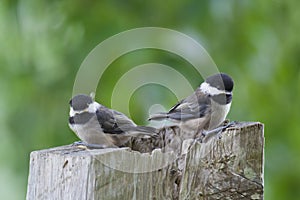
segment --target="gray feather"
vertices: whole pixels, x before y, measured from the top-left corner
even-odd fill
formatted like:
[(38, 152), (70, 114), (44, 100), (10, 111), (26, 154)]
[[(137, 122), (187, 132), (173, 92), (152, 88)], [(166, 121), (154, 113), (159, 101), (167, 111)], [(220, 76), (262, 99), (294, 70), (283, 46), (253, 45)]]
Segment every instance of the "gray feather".
[(154, 120), (163, 120), (167, 118), (168, 118), (168, 113), (156, 113), (158, 114), (151, 115), (149, 119), (148, 118), (149, 121)]
[(168, 113), (160, 113), (152, 115), (149, 119), (150, 120), (162, 120), (166, 119), (181, 120), (185, 121), (186, 120), (195, 119), (203, 117), (206, 113), (210, 112), (210, 109), (209, 109), (211, 102), (210, 98), (206, 95), (202, 93), (198, 88), (194, 93), (185, 99), (182, 100), (175, 105), (170, 109)]

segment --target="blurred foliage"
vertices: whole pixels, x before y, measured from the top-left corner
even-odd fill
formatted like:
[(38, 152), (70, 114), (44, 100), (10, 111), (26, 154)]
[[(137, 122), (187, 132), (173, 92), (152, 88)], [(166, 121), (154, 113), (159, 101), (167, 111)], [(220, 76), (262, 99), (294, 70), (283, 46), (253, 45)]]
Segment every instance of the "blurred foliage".
[[(299, 124), (300, 114), (300, 41), (299, 37), (300, 27), (300, 2), (295, 0), (281, 1), (217, 0), (155, 1), (127, 1), (117, 0), (93, 2), (89, 0), (43, 1), (33, 0), (15, 1), (3, 0), (0, 4), (0, 42), (1, 46), (0, 61), (0, 129), (1, 137), (0, 192), (3, 199), (25, 199), (29, 159), (29, 153), (34, 150), (72, 143), (77, 139), (67, 126), (68, 110), (68, 102), (72, 94), (73, 83), (79, 66), (90, 51), (99, 43), (109, 37), (126, 30), (138, 27), (155, 26), (173, 29), (191, 36), (205, 47), (218, 66), (219, 70), (231, 74), (235, 81), (234, 100), (229, 118), (233, 120), (248, 121), (262, 121), (265, 125), (266, 148), (265, 157), (265, 197), (272, 200), (293, 199), (300, 196), (298, 187), (300, 180), (300, 128)], [(195, 89), (201, 81), (193, 71), (188, 69), (189, 64), (180, 57), (165, 52), (153, 50), (140, 50), (125, 55), (116, 60), (101, 78), (96, 97), (104, 105), (109, 106), (113, 87), (120, 77), (134, 66), (150, 62), (162, 63), (173, 67), (186, 76)], [(135, 92), (130, 101), (130, 114), (138, 124), (146, 123), (149, 107), (153, 104), (161, 103), (167, 108), (173, 105), (177, 100), (173, 94), (164, 87), (146, 85)], [(172, 78), (166, 74), (166, 78)]]

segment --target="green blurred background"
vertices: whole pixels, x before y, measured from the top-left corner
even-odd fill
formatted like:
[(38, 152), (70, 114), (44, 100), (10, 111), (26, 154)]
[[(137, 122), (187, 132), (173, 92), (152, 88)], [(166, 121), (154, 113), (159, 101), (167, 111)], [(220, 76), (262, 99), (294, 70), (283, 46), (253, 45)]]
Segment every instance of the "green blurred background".
[[(194, 0), (178, 1), (140, 1), (136, 0), (130, 1), (115, 0), (94, 2), (81, 0), (51, 1), (42, 1), (36, 0), (18, 1), (2, 0), (0, 4), (0, 89), (1, 93), (0, 104), (0, 131), (1, 135), (0, 146), (0, 194), (3, 199), (24, 199), (26, 194), (29, 158), (29, 153), (34, 150), (42, 149), (71, 143), (78, 140), (67, 126), (68, 110), (68, 102), (72, 94), (73, 84), (79, 66), (90, 51), (98, 44), (109, 37), (126, 30), (139, 27), (155, 26), (173, 29), (189, 35), (203, 45), (218, 66), (219, 70), (229, 74), (235, 79), (234, 100), (229, 117), (231, 120), (248, 121), (259, 121), (265, 124), (266, 147), (265, 152), (265, 199), (282, 200), (299, 198), (300, 168), (300, 55), (300, 2), (295, 0), (283, 1), (212, 0), (198, 1)], [(195, 89), (201, 81), (192, 71), (184, 72), (189, 64), (178, 56), (158, 50), (140, 50), (125, 55), (114, 62), (100, 81), (96, 96), (97, 100), (109, 107), (113, 87), (118, 78), (132, 67), (149, 62), (157, 62), (171, 66), (187, 76)], [(150, 104), (160, 102), (168, 108), (178, 100), (165, 88), (154, 86), (144, 86), (135, 92), (130, 103), (130, 113), (135, 121), (140, 124), (146, 123), (147, 113)], [(166, 73), (166, 78), (170, 78)]]

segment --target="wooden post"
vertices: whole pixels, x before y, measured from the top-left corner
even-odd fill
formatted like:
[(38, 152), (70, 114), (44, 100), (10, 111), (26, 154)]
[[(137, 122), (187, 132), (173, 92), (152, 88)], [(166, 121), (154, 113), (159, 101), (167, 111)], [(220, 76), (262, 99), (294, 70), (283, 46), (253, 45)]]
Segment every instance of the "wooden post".
[(27, 200), (40, 199), (89, 200), (96, 199), (263, 199), (264, 140), (262, 123), (247, 122), (238, 124), (228, 129), (222, 134), (222, 138), (213, 137), (204, 143), (192, 142), (188, 140), (184, 141), (181, 147), (183, 153), (179, 156), (171, 152), (166, 152), (156, 149), (150, 153), (142, 153), (131, 150), (128, 148), (88, 150), (70, 146), (70, 145), (32, 152), (30, 156), (30, 169), (28, 181)]

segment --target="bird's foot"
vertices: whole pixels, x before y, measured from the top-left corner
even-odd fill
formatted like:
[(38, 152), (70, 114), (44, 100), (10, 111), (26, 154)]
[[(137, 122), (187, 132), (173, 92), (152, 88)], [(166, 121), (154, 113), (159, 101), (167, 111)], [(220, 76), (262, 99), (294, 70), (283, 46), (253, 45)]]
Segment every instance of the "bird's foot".
[(225, 119), (221, 125), (221, 126), (225, 126), (229, 124), (230, 123), (231, 123), (229, 119)]
[(202, 130), (201, 135), (197, 140), (202, 143), (204, 140), (204, 139), (206, 140), (211, 137), (216, 135), (219, 138), (217, 139), (221, 139), (222, 137), (222, 133), (228, 128), (236, 124), (238, 122), (234, 121), (230, 122), (228, 121), (224, 121), (223, 125), (214, 129), (208, 131)]
[(159, 139), (160, 137), (160, 133), (157, 131), (156, 133), (151, 135), (151, 138), (155, 139)]
[(84, 149), (102, 149), (106, 148), (106, 146), (98, 144), (91, 144), (81, 141), (76, 141), (78, 142), (74, 142), (72, 145), (72, 146)]

